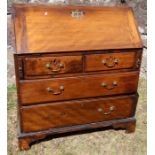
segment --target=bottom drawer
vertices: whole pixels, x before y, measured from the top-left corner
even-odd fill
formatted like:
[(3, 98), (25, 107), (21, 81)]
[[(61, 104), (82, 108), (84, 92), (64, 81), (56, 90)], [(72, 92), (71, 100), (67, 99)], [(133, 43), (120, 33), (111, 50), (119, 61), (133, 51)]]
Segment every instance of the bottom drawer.
[(22, 132), (31, 132), (44, 130), (61, 127), (76, 125), (94, 122), (111, 120), (116, 119), (121, 119), (130, 117), (134, 115), (136, 105), (137, 101), (137, 95), (130, 95), (128, 96), (110, 97), (106, 98), (90, 99), (62, 102), (49, 104), (45, 104), (32, 106), (23, 107), (21, 110), (22, 122)]

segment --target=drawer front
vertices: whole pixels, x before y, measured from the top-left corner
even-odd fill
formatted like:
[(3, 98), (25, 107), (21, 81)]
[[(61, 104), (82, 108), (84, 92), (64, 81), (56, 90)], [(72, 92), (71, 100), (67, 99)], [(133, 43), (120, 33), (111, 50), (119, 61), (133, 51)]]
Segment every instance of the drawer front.
[(135, 68), (137, 64), (137, 59), (138, 59), (136, 55), (137, 55), (137, 52), (123, 52), (119, 53), (114, 53), (102, 54), (98, 54), (86, 55), (85, 58), (85, 71), (99, 71), (104, 70), (121, 69), (126, 69)]
[(136, 71), (135, 72), (131, 72), (112, 74), (101, 74), (97, 75), (81, 76), (77, 77), (59, 78), (44, 80), (36, 80), (20, 81), (20, 96), (21, 102), (23, 105), (40, 103), (43, 102), (55, 101), (73, 99), (101, 96), (118, 94), (129, 93), (133, 93), (137, 91), (138, 77), (139, 73), (140, 72)]
[(133, 116), (134, 114), (137, 101), (137, 98), (134, 94), (130, 96), (113, 97), (109, 98), (103, 98), (87, 100), (76, 101), (51, 104), (47, 104), (28, 107), (22, 108), (22, 128), (23, 132), (31, 132), (44, 130), (52, 128), (62, 127), (81, 124), (89, 123), (93, 122), (104, 121), (110, 120), (127, 118)]
[(77, 73), (82, 72), (83, 68), (82, 61), (82, 56), (64, 56), (60, 57), (41, 57), (29, 58), (25, 58), (24, 63), (24, 73), (26, 77), (35, 76), (40, 76), (53, 74), (68, 73)]

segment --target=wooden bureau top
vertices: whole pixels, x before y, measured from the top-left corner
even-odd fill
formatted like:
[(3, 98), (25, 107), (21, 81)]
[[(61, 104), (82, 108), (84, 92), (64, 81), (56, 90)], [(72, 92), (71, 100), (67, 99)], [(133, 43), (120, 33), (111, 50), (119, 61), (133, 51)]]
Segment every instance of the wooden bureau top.
[(16, 53), (20, 54), (23, 53), (29, 53), (52, 52), (64, 52), (88, 50), (120, 49), (133, 48), (143, 48), (142, 43), (137, 27), (133, 13), (131, 8), (127, 7), (105, 7), (83, 6), (69, 6), (47, 5), (18, 4), (14, 4), (13, 7), (13, 18), (15, 29)]

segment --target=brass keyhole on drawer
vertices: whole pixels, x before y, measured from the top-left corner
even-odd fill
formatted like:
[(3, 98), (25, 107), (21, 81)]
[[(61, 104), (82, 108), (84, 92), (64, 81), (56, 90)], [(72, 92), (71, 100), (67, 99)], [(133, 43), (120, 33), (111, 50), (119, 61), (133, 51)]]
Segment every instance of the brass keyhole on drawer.
[(103, 83), (102, 81), (101, 86), (108, 90), (112, 90), (113, 89), (117, 86), (118, 86), (118, 85), (117, 81), (113, 81), (112, 84), (112, 86), (107, 85), (104, 81)]
[(53, 90), (51, 87), (48, 87), (47, 90), (48, 92), (53, 94), (54, 95), (58, 95), (62, 94), (62, 93), (64, 90), (64, 86), (61, 86), (60, 85), (59, 90), (58, 92)]
[(66, 114), (67, 113), (63, 112), (62, 111), (61, 116), (66, 116)]
[(79, 104), (82, 106), (80, 107), (84, 107), (84, 104), (83, 103)]
[(102, 108), (98, 108), (98, 112), (103, 113), (105, 115), (109, 115), (110, 114), (116, 109), (115, 106), (111, 106), (110, 105), (109, 110), (108, 112), (104, 112), (104, 109)]

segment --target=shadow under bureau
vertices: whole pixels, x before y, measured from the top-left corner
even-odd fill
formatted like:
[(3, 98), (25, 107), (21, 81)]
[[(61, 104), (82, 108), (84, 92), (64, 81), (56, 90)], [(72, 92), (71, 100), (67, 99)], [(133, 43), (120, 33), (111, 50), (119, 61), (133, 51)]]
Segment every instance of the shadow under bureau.
[(18, 129), (19, 149), (29, 149), (31, 143), (50, 135), (52, 136), (76, 131), (83, 131), (91, 129), (97, 129), (107, 127), (112, 127), (115, 129), (124, 129), (128, 132), (134, 132), (136, 121), (135, 117), (136, 106), (138, 99), (138, 95), (137, 91), (142, 52), (143, 47), (134, 17), (132, 9), (128, 7), (104, 7), (82, 6), (63, 6), (14, 4), (13, 7), (13, 17), (15, 40), (15, 51), (14, 55), (15, 61), (16, 80), (18, 99)]

